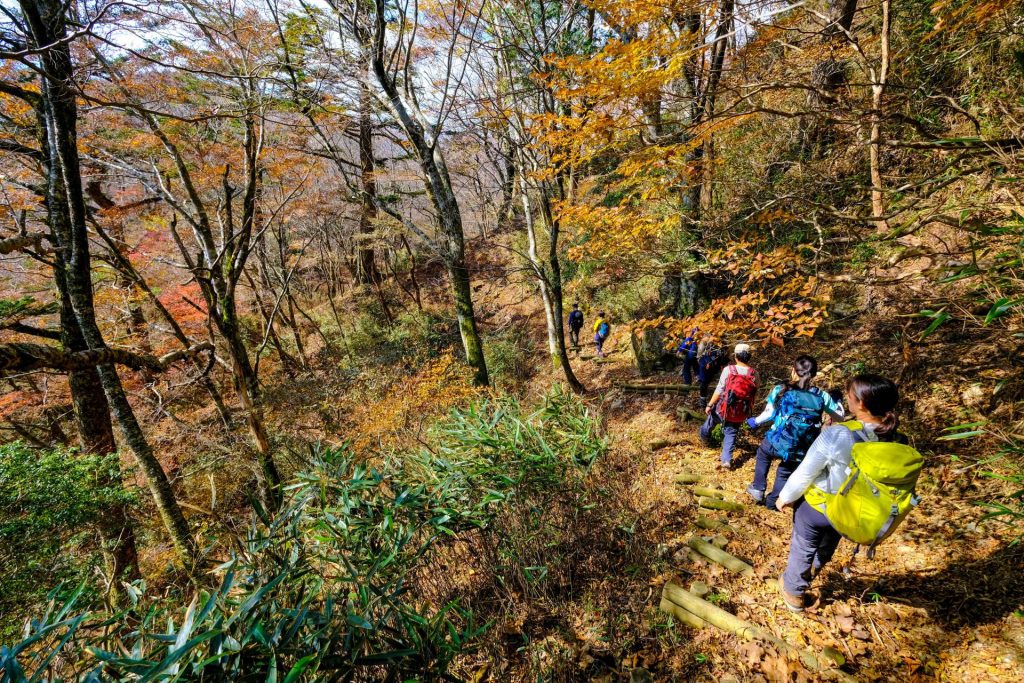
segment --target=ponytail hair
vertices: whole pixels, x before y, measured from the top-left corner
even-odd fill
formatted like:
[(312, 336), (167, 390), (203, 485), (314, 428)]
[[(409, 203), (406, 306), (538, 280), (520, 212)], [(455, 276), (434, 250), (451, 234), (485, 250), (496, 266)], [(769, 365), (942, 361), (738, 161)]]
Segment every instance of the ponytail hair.
[(800, 355), (795, 360), (793, 366), (793, 370), (798, 379), (794, 381), (789, 380), (782, 385), (782, 390), (780, 396), (791, 389), (796, 389), (805, 390), (809, 389), (813, 380), (817, 374), (818, 365), (816, 359), (808, 355)]
[(880, 420), (873, 433), (882, 441), (896, 441), (900, 439), (898, 432), (899, 421), (895, 411), (899, 398), (898, 388), (894, 382), (878, 375), (870, 374), (862, 374), (852, 377), (847, 384), (847, 391), (858, 399), (870, 414)]

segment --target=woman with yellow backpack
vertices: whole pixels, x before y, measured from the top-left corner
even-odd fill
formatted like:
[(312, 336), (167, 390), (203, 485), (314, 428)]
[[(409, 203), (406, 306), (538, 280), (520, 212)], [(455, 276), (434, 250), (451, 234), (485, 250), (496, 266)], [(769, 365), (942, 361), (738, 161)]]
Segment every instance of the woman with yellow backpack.
[(788, 564), (779, 581), (780, 590), (788, 610), (800, 613), (806, 605), (806, 592), (812, 579), (832, 557), (842, 537), (869, 547), (869, 553), (891, 533), (917, 503), (914, 490), (923, 462), (921, 454), (906, 444), (898, 431), (898, 418), (894, 412), (899, 398), (898, 389), (892, 381), (876, 375), (862, 374), (850, 379), (845, 390), (852, 420), (825, 428), (811, 446), (802, 462), (792, 474), (779, 495), (776, 505), (779, 510), (796, 505)]

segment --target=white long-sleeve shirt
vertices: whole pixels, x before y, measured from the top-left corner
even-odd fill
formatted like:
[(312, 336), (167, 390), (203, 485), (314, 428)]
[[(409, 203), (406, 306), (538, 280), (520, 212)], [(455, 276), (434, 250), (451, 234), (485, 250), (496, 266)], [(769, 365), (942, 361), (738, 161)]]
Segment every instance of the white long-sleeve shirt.
[[(842, 425), (834, 425), (825, 428), (811, 446), (802, 462), (791, 475), (778, 498), (779, 504), (784, 505), (793, 503), (800, 499), (812, 485), (829, 494), (837, 494), (849, 475), (852, 449), (856, 441), (853, 431)], [(878, 441), (874, 431), (875, 425), (871, 423), (863, 423), (863, 436), (869, 441)]]

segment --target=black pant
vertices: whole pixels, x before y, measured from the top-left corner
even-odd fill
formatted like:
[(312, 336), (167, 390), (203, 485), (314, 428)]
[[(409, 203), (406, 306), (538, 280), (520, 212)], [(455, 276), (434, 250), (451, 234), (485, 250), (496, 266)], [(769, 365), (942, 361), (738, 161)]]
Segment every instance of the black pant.
[(696, 357), (688, 354), (683, 357), (683, 363), (681, 373), (680, 373), (684, 383), (688, 385), (692, 384), (693, 376), (696, 374), (699, 382), (701, 378), (701, 375), (698, 363)]
[(771, 466), (772, 460), (778, 460), (774, 483), (771, 490), (764, 499), (764, 505), (773, 511), (778, 498), (790, 476), (800, 463), (793, 459), (783, 460), (778, 457), (770, 443), (766, 439), (761, 442), (756, 454), (753, 488), (764, 493), (767, 487), (767, 479)]
[(581, 327), (576, 327), (570, 326), (569, 331), (570, 345), (577, 347), (580, 345), (579, 338)]

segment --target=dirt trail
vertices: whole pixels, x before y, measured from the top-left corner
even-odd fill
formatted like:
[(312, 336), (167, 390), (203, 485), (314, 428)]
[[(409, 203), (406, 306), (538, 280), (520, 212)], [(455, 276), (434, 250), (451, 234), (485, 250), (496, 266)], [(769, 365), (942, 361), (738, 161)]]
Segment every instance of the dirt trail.
[[(628, 333), (621, 328), (614, 334), (607, 363), (574, 359), (574, 366), (592, 394), (600, 394), (609, 433), (617, 445), (649, 453), (650, 465), (633, 485), (637, 507), (659, 517), (661, 542), (658, 549), (665, 570), (651, 580), (650, 619), (665, 620), (657, 610), (662, 586), (668, 580), (687, 588), (696, 580), (710, 588), (709, 601), (764, 628), (795, 646), (819, 650), (833, 647), (847, 660), (844, 668), (858, 680), (1021, 681), (1024, 677), (1024, 554), (997, 533), (995, 525), (977, 523), (983, 511), (973, 504), (971, 477), (947, 457), (931, 457), (919, 487), (924, 501), (897, 533), (880, 548), (872, 561), (860, 554), (847, 577), (839, 569), (851, 559), (852, 545), (843, 541), (833, 562), (812, 587), (819, 601), (802, 615), (785, 611), (774, 582), (786, 564), (792, 516), (755, 505), (745, 492), (753, 477), (753, 457), (760, 435), (743, 428), (736, 453), (737, 469), (727, 472), (715, 471), (719, 451), (699, 443), (696, 420), (681, 421), (676, 412), (681, 403), (697, 409), (697, 395), (679, 397), (626, 394), (612, 387), (616, 380), (637, 379), (628, 347)], [(715, 628), (690, 632), (710, 680), (812, 680), (818, 677), (761, 644), (744, 642)], [(696, 534), (708, 539), (725, 535), (725, 550), (754, 565), (756, 577), (742, 578), (692, 552), (686, 542)], [(702, 475), (701, 485), (725, 489), (728, 497), (745, 505), (741, 512), (725, 513), (700, 509), (690, 487), (674, 483), (675, 476), (685, 471)], [(631, 662), (657, 671), (679, 671), (671, 652), (652, 652)], [(693, 524), (699, 514), (727, 520), (734, 532), (699, 531)], [(677, 377), (667, 374), (644, 381), (679, 382)]]
[[(792, 516), (755, 505), (744, 492), (753, 478), (753, 456), (762, 434), (742, 428), (735, 455), (737, 469), (727, 472), (715, 471), (719, 450), (705, 447), (697, 437), (699, 421), (681, 419), (676, 411), (681, 404), (697, 410), (697, 393), (683, 397), (624, 393), (613, 386), (617, 382), (679, 383), (679, 377), (670, 373), (641, 378), (632, 363), (628, 325), (614, 324), (603, 362), (595, 361), (589, 315), (581, 348), (570, 353), (573, 369), (601, 410), (614, 447), (637, 455), (642, 463), (630, 488), (631, 506), (654, 525), (658, 562), (634, 578), (608, 577), (615, 591), (649, 596), (642, 612), (646, 625), (633, 624), (644, 635), (617, 667), (621, 674), (640, 667), (649, 670), (656, 680), (817, 680), (817, 676), (759, 643), (747, 643), (712, 627), (698, 631), (676, 624), (691, 647), (676, 648), (650, 636), (671, 619), (657, 609), (662, 588), (669, 580), (687, 588), (696, 580), (708, 585), (713, 603), (766, 629), (792, 645), (818, 651), (833, 647), (847, 660), (843, 668), (857, 680), (1006, 682), (1024, 680), (1024, 544), (1011, 546), (1012, 535), (998, 524), (979, 522), (985, 511), (976, 502), (990, 498), (995, 483), (981, 477), (981, 467), (955, 457), (956, 447), (944, 452), (925, 451), (927, 464), (918, 488), (923, 502), (870, 561), (861, 554), (845, 576), (840, 570), (851, 558), (852, 544), (842, 542), (833, 561), (811, 587), (819, 601), (800, 615), (786, 611), (774, 583), (786, 564)], [(898, 350), (874, 327), (847, 320), (848, 327), (834, 326), (801, 347), (759, 351), (755, 360), (763, 386), (759, 398), (787, 372), (788, 359), (803, 351), (827, 360), (818, 381), (824, 386), (843, 382), (841, 368), (867, 355), (900, 376)], [(527, 322), (541, 368), (547, 355), (543, 313), (526, 294), (529, 286), (510, 287), (506, 279), (484, 285), (480, 298), (509, 316), (508, 305)], [(721, 532), (701, 531), (693, 524), (701, 514), (725, 519), (735, 531), (724, 533), (727, 551), (754, 565), (756, 577), (742, 578), (693, 554), (686, 542), (697, 534), (709, 540)], [(935, 429), (934, 416), (947, 385), (923, 373), (904, 398), (920, 429)], [(673, 482), (683, 471), (701, 474), (703, 485), (723, 489), (745, 509), (734, 513), (701, 510), (690, 488)], [(560, 371), (550, 369), (535, 376), (530, 389), (540, 393), (553, 382), (563, 381)]]

